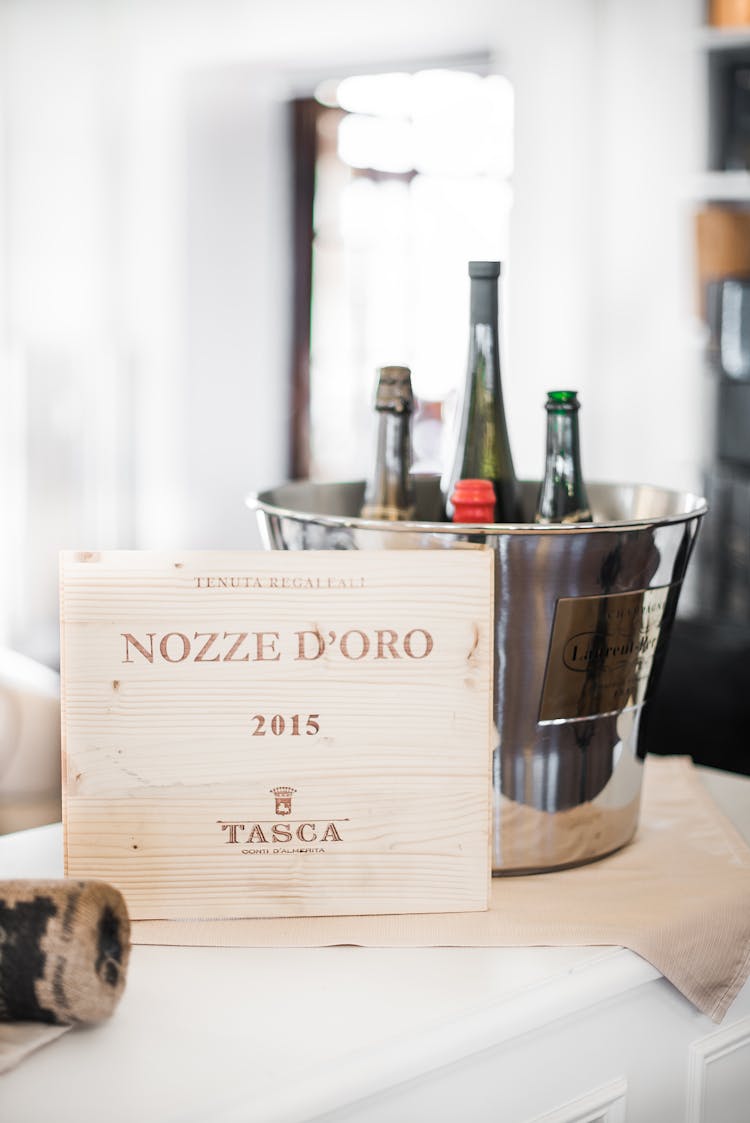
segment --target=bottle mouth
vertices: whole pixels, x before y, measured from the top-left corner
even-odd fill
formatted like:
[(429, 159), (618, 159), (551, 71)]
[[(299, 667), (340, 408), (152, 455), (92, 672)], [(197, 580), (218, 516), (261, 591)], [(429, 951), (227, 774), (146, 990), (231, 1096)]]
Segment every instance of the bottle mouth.
[(497, 261), (470, 261), (468, 267), (469, 277), (476, 279), (495, 279), (500, 276), (501, 268), (501, 262)]
[(577, 391), (571, 390), (555, 390), (548, 392), (545, 407), (548, 411), (558, 412), (564, 412), (577, 411), (580, 407), (580, 403), (577, 398)]
[(410, 377), (411, 373), (409, 367), (392, 365), (379, 368), (375, 402), (375, 410), (380, 411), (390, 411), (398, 413), (411, 412), (413, 408), (413, 394)]

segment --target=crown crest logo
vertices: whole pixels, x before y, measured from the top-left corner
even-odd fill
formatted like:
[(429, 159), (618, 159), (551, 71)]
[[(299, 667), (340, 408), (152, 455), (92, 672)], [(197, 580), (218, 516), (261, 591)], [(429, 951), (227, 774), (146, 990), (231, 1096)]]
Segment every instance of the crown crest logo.
[(269, 791), (275, 796), (275, 814), (282, 816), (291, 814), (292, 808), (292, 797), (297, 790), (288, 786), (277, 786)]

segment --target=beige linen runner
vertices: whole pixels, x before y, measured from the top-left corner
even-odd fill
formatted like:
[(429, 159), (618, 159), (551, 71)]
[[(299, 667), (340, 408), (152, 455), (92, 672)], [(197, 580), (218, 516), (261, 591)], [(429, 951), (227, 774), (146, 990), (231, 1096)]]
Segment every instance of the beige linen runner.
[(631, 949), (652, 964), (700, 1010), (719, 1022), (750, 973), (750, 848), (722, 814), (701, 783), (688, 757), (648, 758), (645, 769), (641, 822), (635, 840), (617, 853), (589, 865), (553, 873), (494, 879), (489, 912), (451, 914), (132, 922), (133, 942), (145, 944), (294, 947), (352, 944), (387, 947), (460, 946), (620, 945)]

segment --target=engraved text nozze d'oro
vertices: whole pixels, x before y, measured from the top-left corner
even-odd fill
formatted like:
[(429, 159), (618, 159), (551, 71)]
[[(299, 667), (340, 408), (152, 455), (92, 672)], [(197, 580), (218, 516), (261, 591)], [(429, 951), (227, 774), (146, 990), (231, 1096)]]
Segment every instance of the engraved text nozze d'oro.
[(153, 631), (137, 634), (130, 632), (120, 633), (123, 644), (123, 663), (145, 662), (151, 664), (158, 661), (174, 664), (185, 662), (222, 663), (279, 662), (284, 656), (298, 662), (313, 662), (327, 655), (349, 661), (403, 659), (418, 661), (427, 658), (434, 649), (434, 639), (428, 629), (416, 627), (403, 633), (391, 628), (366, 629), (353, 627), (340, 632), (335, 630), (303, 629), (284, 635), (275, 630), (241, 631), (196, 631), (191, 634), (178, 630), (159, 633)]

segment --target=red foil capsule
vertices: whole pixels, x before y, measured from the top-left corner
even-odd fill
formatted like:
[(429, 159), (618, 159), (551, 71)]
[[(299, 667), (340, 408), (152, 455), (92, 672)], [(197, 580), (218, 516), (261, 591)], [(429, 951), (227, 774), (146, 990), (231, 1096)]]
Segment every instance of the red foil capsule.
[(495, 491), (491, 481), (483, 479), (462, 479), (457, 481), (451, 499), (454, 508), (453, 517), (453, 523), (494, 523), (495, 499)]

